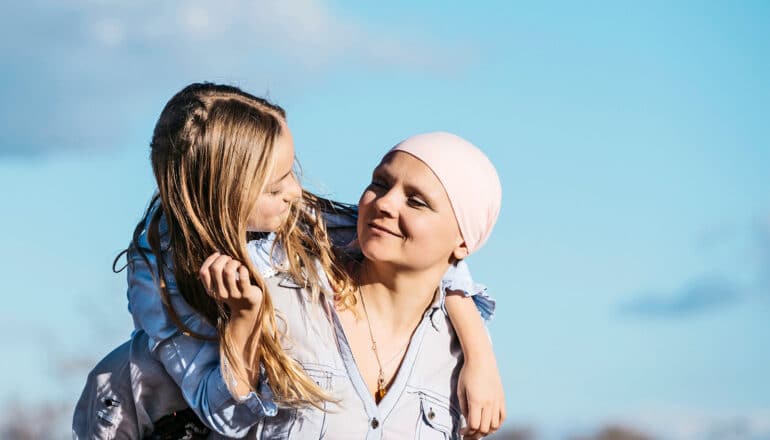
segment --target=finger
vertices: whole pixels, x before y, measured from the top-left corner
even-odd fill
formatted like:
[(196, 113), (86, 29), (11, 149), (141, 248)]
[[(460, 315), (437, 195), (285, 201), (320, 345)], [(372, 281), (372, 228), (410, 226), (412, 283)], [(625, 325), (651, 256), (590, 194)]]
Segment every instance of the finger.
[(229, 260), (225, 266), (223, 272), (223, 278), (226, 287), (229, 291), (229, 298), (241, 298), (243, 292), (239, 289), (237, 271), (241, 264), (239, 261), (235, 260)]
[(246, 292), (251, 286), (250, 279), (250, 274), (248, 269), (246, 265), (241, 265), (238, 269), (238, 276), (239, 274), (238, 285), (242, 292)]
[(498, 403), (494, 403), (490, 412), (491, 416), (489, 431), (490, 434), (498, 430), (501, 424), (501, 418), (500, 407)]
[(471, 434), (461, 434), (463, 440), (477, 440), (483, 438), (483, 435), (477, 432), (475, 432)]
[(211, 279), (209, 271), (210, 266), (220, 255), (217, 251), (205, 259), (199, 270), (199, 278), (203, 284), (205, 289), (207, 292), (211, 290)]
[(458, 386), (458, 399), (461, 413), (466, 420), (466, 425), (460, 430), (460, 434), (464, 436), (467, 434), (468, 428), (467, 426), (468, 414), (467, 396), (465, 390), (465, 388), (461, 382)]
[(209, 270), (212, 282), (212, 288), (210, 293), (221, 299), (228, 299), (227, 292), (223, 280), (223, 272), (224, 266), (232, 259), (228, 256), (224, 255), (220, 255), (211, 265)]
[(473, 435), (477, 434), (480, 426), (481, 420), (481, 407), (475, 402), (470, 402), (469, 405), (468, 427), (467, 431), (466, 431), (468, 435)]
[(489, 434), (489, 432), (491, 421), (491, 411), (489, 406), (483, 405), (481, 412), (481, 418), (479, 428), (478, 430), (480, 434), (485, 435)]
[(464, 386), (458, 388), (458, 397), (460, 408), (462, 414), (467, 420), (469, 417), (468, 411), (467, 396)]

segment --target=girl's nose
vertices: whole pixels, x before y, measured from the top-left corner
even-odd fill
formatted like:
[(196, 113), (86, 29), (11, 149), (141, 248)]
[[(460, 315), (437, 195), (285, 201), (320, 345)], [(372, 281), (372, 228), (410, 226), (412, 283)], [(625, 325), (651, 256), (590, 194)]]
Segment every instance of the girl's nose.
[(288, 188), (285, 194), (285, 202), (289, 203), (293, 202), (300, 198), (302, 194), (302, 189), (294, 173), (291, 173), (291, 180)]

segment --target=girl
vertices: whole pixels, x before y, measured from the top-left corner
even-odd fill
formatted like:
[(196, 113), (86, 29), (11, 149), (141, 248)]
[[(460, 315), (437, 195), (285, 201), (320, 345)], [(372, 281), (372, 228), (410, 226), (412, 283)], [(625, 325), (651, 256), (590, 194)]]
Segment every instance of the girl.
[[(137, 329), (147, 341), (148, 350), (178, 386), (185, 401), (210, 429), (225, 436), (241, 437), (265, 415), (275, 415), (278, 407), (324, 406), (332, 397), (308, 372), (308, 367), (287, 354), (281, 345), (283, 339), (273, 308), (274, 297), (264, 283), (279, 271), (306, 285), (313, 299), (330, 294), (326, 279), (339, 290), (346, 288), (346, 276), (337, 265), (323, 216), (337, 221), (331, 225), (344, 232), (345, 218), (349, 219), (349, 208), (302, 191), (293, 174), (294, 145), (281, 108), (233, 87), (208, 84), (192, 84), (170, 99), (157, 122), (151, 145), (151, 159), (159, 193), (135, 232), (133, 244), (128, 251), (128, 303)], [(465, 386), (471, 407), (488, 408), (502, 401), (502, 390), (491, 349), (469, 300), (458, 296), (446, 301), (450, 315), (456, 316), (459, 334), (465, 346), (483, 347), (468, 352)], [(236, 258), (240, 282), (249, 282), (263, 294), (248, 296), (215, 294), (216, 289), (205, 289), (197, 275), (205, 258), (215, 250)], [(471, 293), (476, 287), (462, 272), (445, 285)], [(116, 411), (113, 399), (102, 411)], [(472, 394), (483, 396), (477, 403)]]

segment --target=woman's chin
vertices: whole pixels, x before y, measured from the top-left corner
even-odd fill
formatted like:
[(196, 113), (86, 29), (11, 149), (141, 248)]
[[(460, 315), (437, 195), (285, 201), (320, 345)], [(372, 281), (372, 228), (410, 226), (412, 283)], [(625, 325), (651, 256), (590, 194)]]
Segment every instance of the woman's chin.
[(367, 260), (374, 262), (382, 262), (389, 261), (392, 257), (392, 252), (388, 252), (388, 250), (383, 248), (383, 246), (378, 243), (368, 240), (367, 241), (359, 242), (361, 252)]

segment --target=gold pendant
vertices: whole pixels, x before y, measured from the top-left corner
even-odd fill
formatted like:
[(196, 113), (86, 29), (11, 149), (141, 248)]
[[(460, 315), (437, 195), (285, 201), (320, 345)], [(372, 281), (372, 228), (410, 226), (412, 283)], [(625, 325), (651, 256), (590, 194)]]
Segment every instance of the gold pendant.
[(378, 379), (378, 387), (377, 392), (378, 402), (383, 399), (387, 392), (385, 387), (384, 384), (384, 379), (382, 375), (380, 375)]

